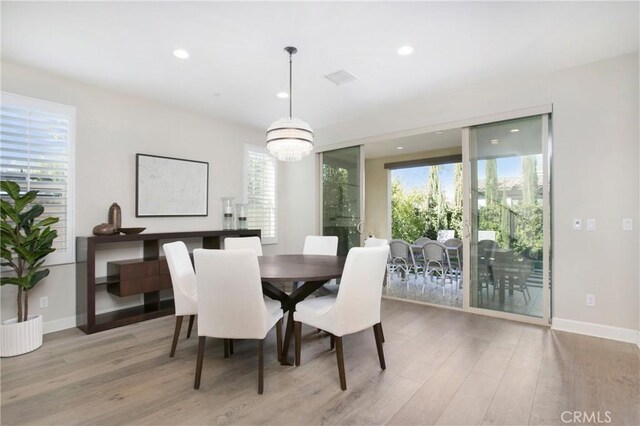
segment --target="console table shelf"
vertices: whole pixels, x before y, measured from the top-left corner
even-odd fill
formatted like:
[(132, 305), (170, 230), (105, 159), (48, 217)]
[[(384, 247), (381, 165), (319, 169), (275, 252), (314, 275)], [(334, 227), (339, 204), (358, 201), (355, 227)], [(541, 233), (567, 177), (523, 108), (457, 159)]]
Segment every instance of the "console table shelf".
[[(166, 259), (160, 255), (162, 241), (201, 238), (203, 248), (212, 249), (220, 249), (225, 238), (230, 237), (238, 237), (261, 236), (260, 230), (228, 230), (223, 231), (199, 231), (121, 235), (77, 237), (76, 256), (76, 326), (88, 334), (163, 316), (174, 314), (173, 299), (160, 300), (160, 290), (171, 289), (171, 282)], [(143, 258), (112, 261), (107, 262), (107, 275), (96, 277), (96, 252), (104, 244), (130, 243), (142, 242)], [(108, 293), (123, 297), (142, 294), (144, 299), (142, 304), (101, 314), (96, 314), (96, 286), (106, 286)]]

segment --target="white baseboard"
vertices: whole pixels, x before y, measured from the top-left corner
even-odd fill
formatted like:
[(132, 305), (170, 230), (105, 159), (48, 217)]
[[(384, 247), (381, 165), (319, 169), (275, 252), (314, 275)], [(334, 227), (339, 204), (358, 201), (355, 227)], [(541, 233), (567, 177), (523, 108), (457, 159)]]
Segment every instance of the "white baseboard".
[(50, 321), (45, 321), (43, 325), (43, 330), (44, 334), (52, 333), (54, 332), (72, 328), (76, 327), (76, 316), (72, 316), (68, 317)]
[(636, 330), (578, 321), (556, 318), (552, 318), (552, 329), (554, 330), (563, 331), (586, 335), (603, 338), (635, 344), (640, 346), (640, 332)]

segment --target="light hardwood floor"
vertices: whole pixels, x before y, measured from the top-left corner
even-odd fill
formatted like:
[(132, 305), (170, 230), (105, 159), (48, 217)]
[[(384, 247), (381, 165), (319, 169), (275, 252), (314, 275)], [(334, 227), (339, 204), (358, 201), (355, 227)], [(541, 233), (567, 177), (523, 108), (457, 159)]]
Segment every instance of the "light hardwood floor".
[(329, 350), (329, 337), (310, 328), (303, 328), (302, 361), (301, 367), (281, 367), (276, 361), (274, 333), (267, 336), (264, 395), (257, 395), (257, 342), (236, 341), (234, 356), (224, 360), (221, 342), (209, 338), (205, 356), (201, 388), (193, 390), (197, 336), (185, 341), (185, 327), (174, 359), (168, 357), (175, 318), (162, 318), (88, 336), (75, 329), (47, 335), (43, 347), (28, 355), (1, 360), (1, 421), (3, 425), (26, 424), (66, 425), (83, 424), (111, 425), (122, 424), (166, 425), (197, 424), (390, 424), (398, 425), (437, 424), (562, 424), (562, 411), (599, 412), (603, 421), (608, 410), (613, 424), (640, 425), (639, 352), (636, 345), (553, 331), (548, 329), (450, 310), (383, 299), (383, 317), (387, 371), (380, 371), (372, 330), (345, 337), (345, 357), (348, 391), (341, 392), (334, 351)]

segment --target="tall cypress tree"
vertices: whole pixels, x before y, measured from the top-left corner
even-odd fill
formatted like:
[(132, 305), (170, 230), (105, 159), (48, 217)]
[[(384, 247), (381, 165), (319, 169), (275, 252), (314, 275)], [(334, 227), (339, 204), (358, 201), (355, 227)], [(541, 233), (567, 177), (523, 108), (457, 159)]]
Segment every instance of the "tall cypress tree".
[(498, 201), (498, 187), (497, 164), (496, 159), (490, 159), (486, 161), (485, 170), (485, 191), (486, 205), (488, 206), (494, 204)]
[(462, 168), (462, 163), (456, 163), (454, 173), (454, 206), (461, 209), (463, 200), (463, 191)]
[(427, 201), (428, 208), (431, 219), (431, 227), (437, 230), (447, 226), (446, 219), (446, 198), (441, 185), (439, 174), (439, 165), (430, 166), (429, 175)]
[(536, 202), (536, 196), (538, 183), (537, 168), (537, 164), (535, 156), (527, 156), (522, 158), (522, 201), (524, 205), (534, 205)]

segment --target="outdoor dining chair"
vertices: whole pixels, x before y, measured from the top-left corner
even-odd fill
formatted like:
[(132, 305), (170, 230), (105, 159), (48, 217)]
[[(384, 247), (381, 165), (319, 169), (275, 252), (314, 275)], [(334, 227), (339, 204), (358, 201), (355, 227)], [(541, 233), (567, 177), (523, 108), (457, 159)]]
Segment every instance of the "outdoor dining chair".
[(413, 252), (409, 243), (403, 240), (395, 239), (390, 241), (389, 245), (390, 255), (388, 261), (388, 272), (391, 274), (399, 272), (403, 280), (406, 279), (408, 288), (410, 272), (413, 272), (417, 278), (420, 268), (416, 262)]
[[(422, 249), (424, 261), (424, 276), (422, 292), (424, 292), (427, 281), (433, 274), (440, 278), (442, 286), (443, 296), (445, 293), (445, 287), (447, 274), (451, 267), (447, 251), (444, 245), (437, 242), (433, 241), (425, 244)], [(452, 284), (453, 288), (453, 280), (450, 280)]]

